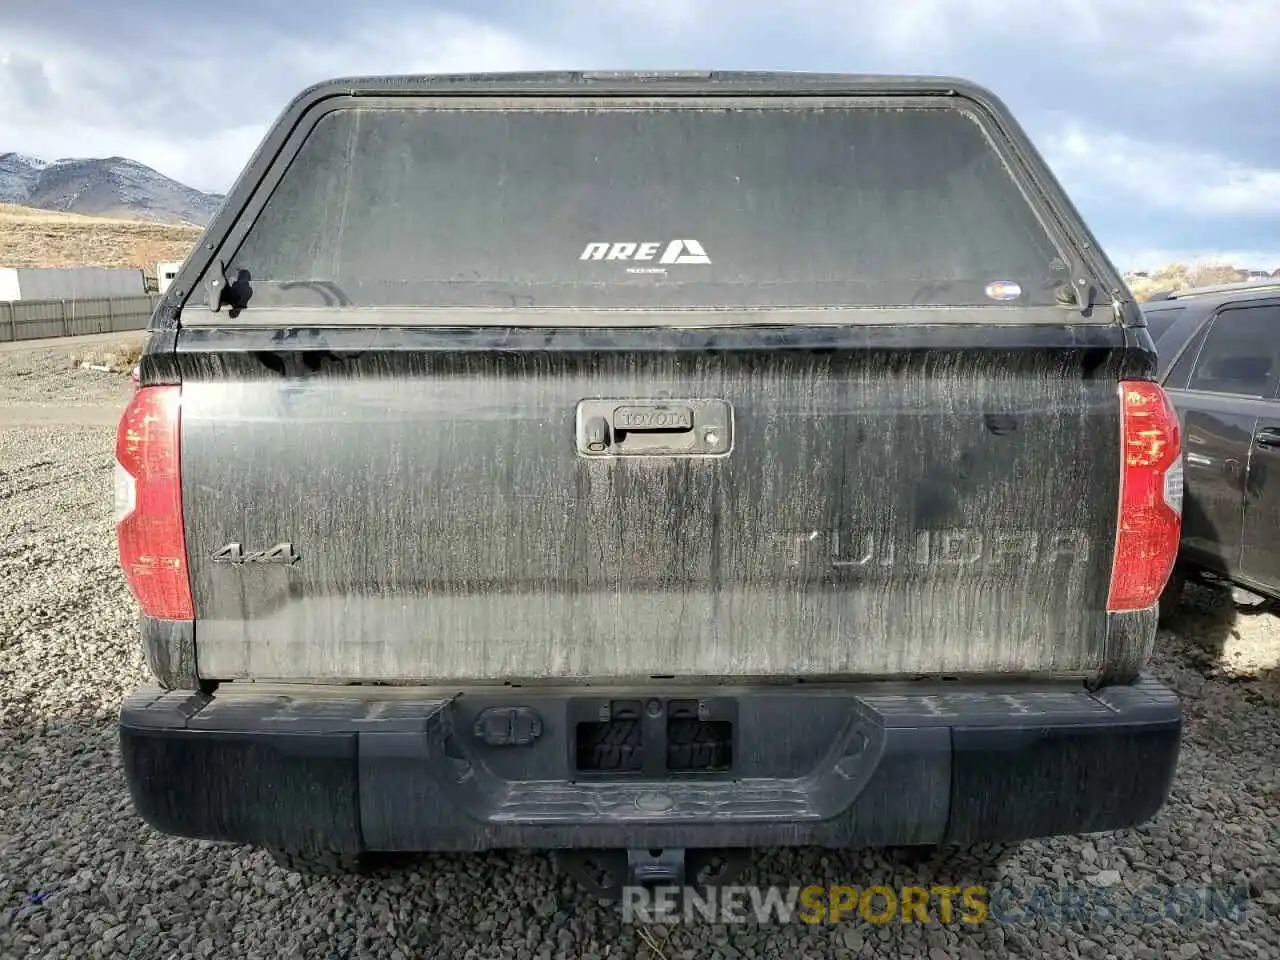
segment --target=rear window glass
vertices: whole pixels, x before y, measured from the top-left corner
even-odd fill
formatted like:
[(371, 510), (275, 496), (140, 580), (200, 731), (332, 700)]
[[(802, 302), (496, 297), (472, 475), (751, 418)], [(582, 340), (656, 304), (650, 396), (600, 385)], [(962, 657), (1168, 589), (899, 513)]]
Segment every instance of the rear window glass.
[(1050, 305), (1069, 268), (976, 118), (956, 108), (884, 106), (795, 104), (679, 107), (523, 106), (517, 109), (405, 106), (343, 108), (319, 119), (227, 267), (228, 277), (250, 283), (252, 305), (661, 308), (854, 305), (983, 306)]
[(1155, 344), (1164, 335), (1185, 308), (1181, 307), (1177, 307), (1156, 311), (1143, 311), (1149, 334)]
[[(1164, 384), (1168, 389), (1186, 389), (1191, 370), (1195, 363), (1211, 324), (1204, 323), (1179, 354), (1172, 368), (1166, 376)], [(1161, 353), (1160, 358), (1162, 364), (1167, 363), (1169, 358)], [(1171, 345), (1170, 351), (1177, 345)]]

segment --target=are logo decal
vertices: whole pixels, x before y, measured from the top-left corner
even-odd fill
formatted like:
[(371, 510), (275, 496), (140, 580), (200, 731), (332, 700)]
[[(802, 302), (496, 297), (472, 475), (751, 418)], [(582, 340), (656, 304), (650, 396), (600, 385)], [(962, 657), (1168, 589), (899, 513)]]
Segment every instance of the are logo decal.
[[(589, 242), (578, 259), (585, 261), (617, 261), (626, 263), (643, 262), (655, 262), (662, 265), (709, 265), (711, 260), (701, 242), (693, 239), (675, 239), (664, 244), (660, 242), (623, 241), (619, 242)], [(630, 272), (666, 272), (658, 268), (628, 268)]]

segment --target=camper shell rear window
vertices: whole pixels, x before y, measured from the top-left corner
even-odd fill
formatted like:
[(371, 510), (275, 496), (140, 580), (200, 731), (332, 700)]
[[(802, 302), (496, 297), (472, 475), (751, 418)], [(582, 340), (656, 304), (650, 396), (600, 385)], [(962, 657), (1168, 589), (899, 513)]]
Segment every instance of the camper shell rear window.
[[(928, 98), (716, 98), (712, 99), (424, 98), (342, 98), (319, 113), (262, 202), (254, 198), (252, 223), (237, 224), (218, 258), (229, 283), (255, 308), (511, 308), (662, 310), (696, 308), (987, 307), (1051, 306), (1072, 270), (982, 116), (962, 102)], [(202, 282), (191, 294), (197, 304), (208, 295)]]

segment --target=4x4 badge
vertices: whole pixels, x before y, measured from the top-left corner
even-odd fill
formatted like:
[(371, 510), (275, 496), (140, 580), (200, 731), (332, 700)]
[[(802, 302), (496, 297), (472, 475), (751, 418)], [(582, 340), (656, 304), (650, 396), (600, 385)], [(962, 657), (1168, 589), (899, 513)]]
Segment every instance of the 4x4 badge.
[(237, 542), (224, 545), (212, 555), (213, 562), (240, 565), (251, 563), (258, 563), (291, 565), (300, 560), (300, 555), (294, 549), (293, 545), (287, 542), (277, 544), (264, 551), (244, 551), (241, 544)]

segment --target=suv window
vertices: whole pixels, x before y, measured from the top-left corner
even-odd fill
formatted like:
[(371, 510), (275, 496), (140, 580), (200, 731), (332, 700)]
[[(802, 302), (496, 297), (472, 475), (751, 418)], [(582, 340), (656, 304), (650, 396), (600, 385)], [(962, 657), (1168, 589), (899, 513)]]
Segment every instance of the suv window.
[(545, 101), (503, 106), (370, 103), (336, 109), (317, 121), (228, 265), (228, 276), (248, 275), (256, 304), (322, 306), (321, 287), (357, 307), (498, 306), (637, 308), (808, 306), (1054, 306), (1054, 290), (1070, 270), (990, 135), (973, 113), (914, 100), (816, 103), (782, 99), (679, 106), (591, 103), (572, 109)]
[(1230, 308), (1223, 311), (1212, 321), (1189, 381), (1187, 390), (1253, 396), (1263, 396), (1275, 373), (1277, 356), (1280, 351), (1280, 306), (1267, 305)]
[(1184, 307), (1175, 307), (1159, 310), (1148, 310), (1143, 313), (1153, 343), (1157, 342), (1179, 317), (1185, 309)]
[[(1198, 330), (1186, 345), (1175, 364), (1167, 375), (1163, 385), (1170, 389), (1185, 390), (1192, 370), (1211, 323), (1205, 322), (1200, 324)], [(1176, 348), (1177, 343), (1168, 345), (1171, 352)]]

